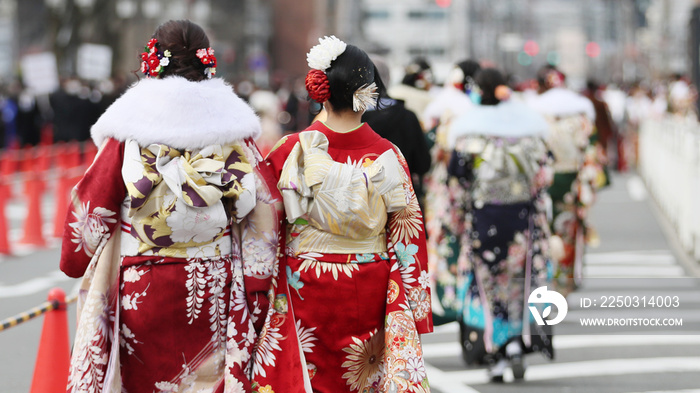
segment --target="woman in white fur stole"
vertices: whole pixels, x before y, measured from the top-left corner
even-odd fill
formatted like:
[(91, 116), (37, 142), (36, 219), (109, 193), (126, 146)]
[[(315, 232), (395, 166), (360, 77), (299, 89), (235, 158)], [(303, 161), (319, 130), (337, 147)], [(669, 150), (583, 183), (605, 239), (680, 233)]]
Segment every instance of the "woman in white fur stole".
[[(80, 290), (77, 331), (72, 356), (68, 390), (84, 392), (238, 392), (267, 391), (304, 392), (305, 386), (295, 327), (286, 300), (286, 283), (278, 257), (281, 223), (280, 196), (253, 140), (261, 133), (259, 119), (222, 79), (212, 78), (216, 71), (216, 57), (202, 28), (188, 20), (169, 21), (158, 27), (141, 56), (141, 71), (146, 75), (113, 104), (92, 127), (92, 138), (101, 150), (75, 189), (66, 222), (60, 266), (71, 277), (83, 277)], [(285, 373), (288, 386), (271, 386), (264, 380), (270, 369), (282, 361), (286, 366), (274, 373)]]

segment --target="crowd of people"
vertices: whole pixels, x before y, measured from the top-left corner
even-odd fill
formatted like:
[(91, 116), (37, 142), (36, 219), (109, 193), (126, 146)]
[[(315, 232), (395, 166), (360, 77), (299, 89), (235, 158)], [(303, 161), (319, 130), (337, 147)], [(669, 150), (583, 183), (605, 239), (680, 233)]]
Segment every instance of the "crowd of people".
[(553, 66), (543, 66), (531, 83), (512, 86), (503, 71), (470, 58), (455, 63), (442, 86), (437, 86), (429, 63), (421, 58), (407, 66), (400, 82), (392, 83), (387, 62), (335, 37), (324, 37), (305, 55), (310, 69), (305, 79), (273, 91), (216, 79), (216, 57), (202, 28), (188, 20), (169, 21), (157, 27), (140, 58), (143, 78), (127, 89), (90, 87), (70, 79), (44, 103), (26, 98), (16, 85), (3, 94), (3, 147), (37, 144), (48, 122), (55, 141), (92, 139), (101, 150), (74, 190), (65, 226), (60, 265), (67, 276), (81, 277), (77, 332), (72, 353), (69, 391), (183, 392), (430, 392), (420, 339), (436, 325), (458, 323), (464, 362), (486, 367), (492, 382), (501, 382), (508, 367), (517, 381), (525, 377), (525, 355), (535, 352), (554, 357), (552, 327), (537, 323), (527, 298), (536, 288), (549, 287), (566, 296), (580, 285), (584, 250), (597, 236), (586, 220), (597, 193), (609, 183), (608, 171), (633, 169), (637, 128), (644, 117), (669, 112), (693, 117), (695, 92), (681, 76), (651, 98), (640, 84), (628, 92), (591, 81), (582, 93), (569, 88), (565, 73)]

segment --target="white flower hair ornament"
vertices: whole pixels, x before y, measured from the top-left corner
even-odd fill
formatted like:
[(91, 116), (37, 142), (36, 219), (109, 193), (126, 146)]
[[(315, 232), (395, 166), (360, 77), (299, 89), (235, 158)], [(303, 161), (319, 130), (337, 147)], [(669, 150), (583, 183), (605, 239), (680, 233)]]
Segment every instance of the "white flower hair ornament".
[(366, 111), (368, 107), (372, 107), (376, 106), (378, 96), (377, 87), (374, 81), (370, 84), (366, 84), (357, 89), (353, 94), (353, 112), (361, 112)]
[(307, 63), (310, 68), (323, 71), (330, 67), (332, 61), (334, 60), (345, 51), (347, 44), (334, 36), (319, 38), (319, 44), (311, 48), (307, 55)]

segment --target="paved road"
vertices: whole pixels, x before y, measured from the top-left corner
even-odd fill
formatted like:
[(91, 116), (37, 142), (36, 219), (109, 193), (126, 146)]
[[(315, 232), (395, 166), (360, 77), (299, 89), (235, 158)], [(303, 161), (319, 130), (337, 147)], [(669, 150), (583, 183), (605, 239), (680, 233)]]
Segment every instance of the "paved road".
[[(600, 246), (588, 249), (585, 261), (585, 278), (582, 288), (568, 297), (569, 309), (566, 320), (554, 328), (555, 360), (550, 362), (538, 354), (527, 357), (528, 368), (523, 382), (515, 383), (507, 371), (504, 384), (489, 383), (485, 369), (466, 367), (461, 360), (460, 350), (456, 340), (459, 328), (453, 324), (438, 327), (434, 334), (425, 336), (425, 349), (433, 390), (445, 393), (538, 392), (589, 392), (593, 393), (632, 392), (653, 392), (700, 393), (700, 276), (697, 264), (678, 254), (676, 242), (666, 224), (657, 214), (653, 202), (648, 199), (642, 181), (634, 175), (614, 175), (612, 187), (602, 191), (591, 213), (591, 221), (600, 233)], [(579, 319), (587, 317), (618, 318), (654, 318), (669, 312), (665, 309), (624, 307), (620, 308), (580, 307), (582, 298), (601, 301), (601, 296), (638, 296), (639, 297), (678, 296), (680, 303), (673, 316), (683, 320), (683, 326), (651, 328), (635, 327), (582, 327)]]
[[(551, 362), (538, 355), (529, 356), (525, 382), (514, 383), (507, 372), (505, 384), (489, 384), (484, 369), (466, 368), (462, 362), (456, 339), (458, 329), (452, 324), (438, 327), (435, 333), (424, 336), (424, 347), (433, 391), (438, 393), (543, 392), (648, 392), (700, 393), (700, 267), (677, 254), (676, 241), (656, 214), (653, 203), (647, 198), (642, 182), (634, 175), (615, 175), (612, 187), (603, 191), (591, 214), (591, 221), (600, 233), (601, 245), (590, 249), (586, 257), (586, 279), (581, 288), (569, 298), (569, 313), (564, 322), (556, 327), (554, 342), (556, 358)], [(66, 278), (57, 270), (58, 250), (54, 242), (52, 248), (38, 251), (15, 245), (21, 256), (0, 258), (0, 320), (44, 302), (48, 288), (59, 286), (70, 292), (76, 281)], [(578, 322), (578, 317), (652, 317), (652, 310), (624, 308), (619, 310), (580, 307), (580, 298), (598, 299), (607, 295), (652, 296), (679, 296), (678, 318), (683, 318), (683, 326), (644, 330), (638, 327), (584, 328)], [(42, 317), (0, 333), (0, 393), (29, 392), (42, 321)], [(26, 213), (22, 199), (16, 198), (7, 209), (14, 228), (11, 239), (20, 238), (22, 219)], [(50, 194), (44, 201), (44, 218), (50, 223), (52, 212)], [(69, 316), (72, 331), (74, 318)], [(46, 232), (50, 232), (51, 225), (47, 223)]]

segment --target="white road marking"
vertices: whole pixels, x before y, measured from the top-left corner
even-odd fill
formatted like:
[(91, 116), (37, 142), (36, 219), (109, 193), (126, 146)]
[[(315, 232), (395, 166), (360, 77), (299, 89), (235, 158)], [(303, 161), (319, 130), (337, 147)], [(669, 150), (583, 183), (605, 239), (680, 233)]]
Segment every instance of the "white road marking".
[(700, 393), (700, 389), (693, 389), (687, 390), (689, 389), (686, 389), (682, 390), (670, 390), (656, 391), (636, 392), (637, 393)]
[(641, 177), (637, 176), (632, 176), (627, 180), (626, 184), (626, 188), (628, 193), (632, 200), (637, 201), (642, 201), (646, 199), (648, 194), (646, 187)]
[(41, 277), (37, 277), (21, 283), (13, 285), (0, 285), (0, 298), (8, 298), (24, 296), (36, 293), (52, 287), (58, 283), (64, 281), (71, 280), (71, 278), (67, 276), (59, 270), (55, 270)]
[(428, 378), (431, 388), (434, 388), (444, 392), (455, 393), (479, 393), (478, 391), (462, 383), (457, 375), (453, 375), (449, 373), (444, 372), (439, 369), (426, 364), (425, 367)]
[(667, 265), (670, 264), (678, 264), (675, 257), (669, 250), (660, 250), (638, 251), (633, 251), (610, 252), (604, 253), (586, 253), (584, 257), (584, 264), (638, 264), (642, 265), (651, 264)]
[[(542, 365), (535, 365), (528, 367), (525, 376), (526, 381), (558, 380), (566, 378), (575, 378), (646, 374), (688, 373), (700, 372), (700, 357), (657, 357), (653, 358), (617, 359), (601, 359), (589, 361), (558, 363), (553, 363)], [(487, 373), (484, 369), (477, 370), (465, 370), (445, 372), (440, 376), (459, 383), (471, 385), (486, 384), (489, 380)], [(509, 382), (514, 381), (509, 368), (504, 375), (504, 381)]]
[(666, 278), (671, 278), (688, 277), (683, 269), (680, 265), (666, 266), (605, 266), (601, 265), (587, 266), (583, 265), (583, 278), (606, 278), (610, 277), (623, 278), (633, 278), (652, 277), (657, 278), (661, 277)]
[[(688, 335), (675, 333), (674, 335), (562, 335), (553, 337), (553, 343), (555, 350), (589, 348), (630, 347), (665, 345), (677, 345), (681, 346), (694, 345), (700, 345), (700, 335)], [(461, 349), (459, 343), (455, 340), (454, 342), (450, 342), (427, 344), (423, 343), (423, 350), (425, 358), (435, 358), (461, 356)], [(447, 327), (451, 328), (455, 332), (459, 331), (457, 323), (453, 323), (441, 326), (444, 332), (448, 332)]]

